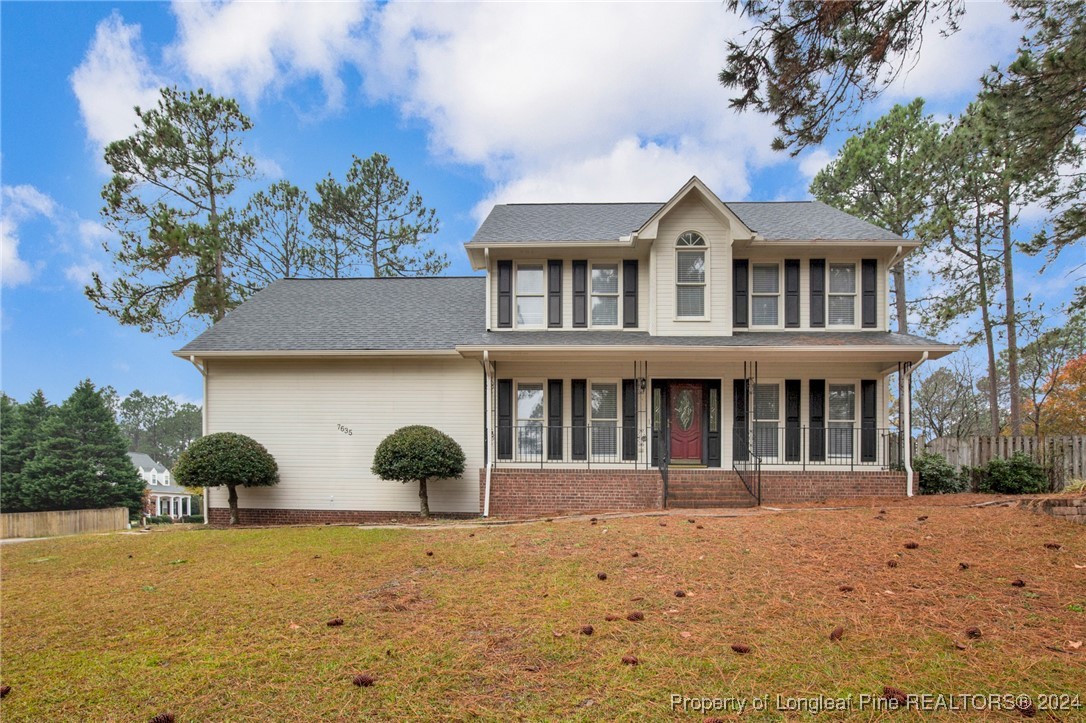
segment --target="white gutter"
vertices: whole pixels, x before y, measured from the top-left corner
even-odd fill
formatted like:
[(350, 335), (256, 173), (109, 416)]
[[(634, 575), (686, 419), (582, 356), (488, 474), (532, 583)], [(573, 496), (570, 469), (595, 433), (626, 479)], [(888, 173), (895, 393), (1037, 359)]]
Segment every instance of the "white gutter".
[(894, 254), (888, 262), (886, 268), (890, 269), (908, 252), (903, 252), (903, 246), (899, 244), (897, 246)]
[[(207, 377), (206, 362), (202, 364), (198, 362), (194, 355), (190, 355), (188, 359), (197, 369), (202, 374), (203, 394), (203, 402), (201, 410), (201, 436), (207, 436)], [(209, 524), (209, 487), (203, 487), (202, 504), (202, 511), (205, 526)]]
[(491, 417), (492, 404), (493, 368), (489, 361), (488, 350), (484, 350), (482, 362), (486, 382), (484, 400), (485, 405), (484, 417), (487, 421), (486, 428), (487, 439), (486, 443), (487, 453), (483, 513), (483, 517), (489, 517), (489, 513), (491, 489), (491, 477), (495, 452), (494, 443), (496, 438), (492, 431), (494, 421)]
[(911, 366), (904, 374), (905, 381), (903, 388), (906, 398), (905, 402), (902, 406), (902, 441), (903, 457), (907, 480), (907, 496), (912, 497), (914, 493), (913, 488), (913, 471), (911, 462), (912, 442), (911, 430), (912, 374), (923, 364), (928, 360), (929, 353), (924, 351), (918, 362)]

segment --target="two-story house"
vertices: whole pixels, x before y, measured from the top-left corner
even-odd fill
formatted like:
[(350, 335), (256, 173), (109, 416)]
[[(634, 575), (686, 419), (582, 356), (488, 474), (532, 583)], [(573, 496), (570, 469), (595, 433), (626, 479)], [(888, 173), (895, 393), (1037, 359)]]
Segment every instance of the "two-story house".
[[(177, 353), (199, 367), (205, 381), (205, 432), (236, 431), (263, 442), (280, 464), (280, 485), (239, 491), (242, 521), (361, 521), (415, 511), (417, 490), (377, 479), (370, 471), (374, 449), (387, 434), (406, 424), (429, 424), (455, 437), (467, 454), (465, 477), (431, 485), (431, 509), (454, 514), (523, 514), (674, 506), (745, 505), (832, 497), (912, 494), (909, 437), (889, 424), (894, 403), (908, 416), (911, 372), (918, 364), (951, 353), (957, 347), (889, 331), (888, 270), (917, 244), (818, 202), (724, 203), (696, 177), (665, 203), (517, 204), (496, 206), (465, 247), (472, 265), (486, 276), (394, 279), (286, 280), (270, 285)], [(212, 489), (209, 501), (212, 522), (225, 517), (225, 493)], [(903, 381), (903, 400), (894, 400), (887, 379), (897, 373)]]
[(176, 519), (193, 514), (192, 509), (193, 494), (185, 488), (173, 483), (171, 472), (163, 465), (144, 453), (129, 452), (128, 456), (136, 468), (148, 491), (147, 500), (148, 506), (147, 513), (159, 516), (167, 515)]

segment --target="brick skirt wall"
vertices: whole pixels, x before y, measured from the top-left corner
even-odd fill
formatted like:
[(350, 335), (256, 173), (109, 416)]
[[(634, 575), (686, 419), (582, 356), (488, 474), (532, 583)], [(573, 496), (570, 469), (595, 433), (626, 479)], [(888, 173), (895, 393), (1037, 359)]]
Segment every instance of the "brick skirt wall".
[[(881, 471), (762, 471), (761, 476), (762, 504), (807, 502), (830, 498), (869, 497), (886, 497), (905, 496), (907, 492), (906, 476), (903, 472)], [(919, 480), (914, 474), (914, 492)]]
[[(512, 516), (620, 510), (662, 509), (662, 481), (658, 470), (574, 470), (552, 469), (500, 469), (494, 468), (491, 477), (490, 515), (495, 516), (507, 515)], [(480, 510), (485, 496), (486, 468), (480, 470)]]
[[(239, 523), (257, 525), (322, 524), (349, 524), (382, 523), (397, 521), (406, 522), (419, 521), (419, 512), (333, 510), (239, 508)], [(209, 511), (209, 523), (217, 525), (225, 525), (229, 523), (229, 508), (211, 507)], [(477, 513), (444, 513), (431, 510), (431, 517), (465, 519), (478, 517)]]

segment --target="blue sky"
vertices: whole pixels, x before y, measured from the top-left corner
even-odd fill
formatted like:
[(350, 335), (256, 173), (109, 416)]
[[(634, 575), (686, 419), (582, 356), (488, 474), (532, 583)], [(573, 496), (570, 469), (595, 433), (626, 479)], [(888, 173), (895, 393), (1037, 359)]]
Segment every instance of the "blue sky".
[[(237, 98), (256, 126), (245, 142), (267, 184), (284, 177), (308, 190), (329, 172), (341, 178), (352, 158), (381, 151), (437, 211), (443, 227), (433, 243), (450, 254), (452, 275), (471, 273), (461, 246), (495, 202), (665, 200), (691, 175), (698, 175), (725, 200), (804, 199), (810, 178), (837, 152), (844, 133), (795, 159), (768, 150), (774, 129), (765, 117), (735, 114), (727, 108), (728, 92), (716, 83), (725, 40), (740, 33), (745, 25), (718, 2), (653, 4), (212, 3), (3, 2), (0, 6), (0, 142), (3, 192), (2, 287), (0, 295), (0, 388), (21, 401), (41, 387), (51, 401), (61, 401), (82, 377), (127, 393), (134, 389), (198, 402), (202, 389), (197, 371), (169, 354), (200, 330), (169, 339), (143, 334), (95, 311), (81, 291), (92, 270), (108, 272), (110, 259), (100, 246), (111, 238), (99, 221), (100, 189), (108, 179), (101, 154), (105, 143), (132, 132), (135, 105), (151, 106), (161, 85), (201, 88)], [(974, 96), (983, 70), (1012, 56), (1020, 30), (1000, 3), (968, 3), (961, 33), (946, 39), (929, 32), (919, 61), (855, 122), (876, 118), (894, 103), (924, 95), (936, 115), (954, 115)], [(1056, 273), (1039, 280), (1032, 260), (1020, 267), (1021, 287), (1057, 304), (1072, 284)]]

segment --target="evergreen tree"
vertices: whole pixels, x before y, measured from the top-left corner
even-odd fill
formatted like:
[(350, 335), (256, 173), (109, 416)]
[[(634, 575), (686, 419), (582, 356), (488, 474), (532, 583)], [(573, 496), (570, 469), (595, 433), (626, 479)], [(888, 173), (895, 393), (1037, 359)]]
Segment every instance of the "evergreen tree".
[(24, 471), (27, 465), (35, 459), (38, 443), (42, 440), (45, 423), (55, 414), (55, 408), (48, 403), (42, 391), (38, 390), (27, 403), (19, 405), (4, 395), (2, 424), (3, 432), (0, 442), (2, 446), (0, 465), (0, 510), (7, 512), (29, 511), (24, 494)]
[(91, 509), (124, 506), (136, 514), (141, 508), (144, 485), (135, 468), (127, 456), (125, 441), (105, 402), (89, 380), (85, 380), (49, 419), (41, 424), (41, 436), (34, 449), (34, 458), (26, 464), (22, 474), (22, 496), (29, 510)]

